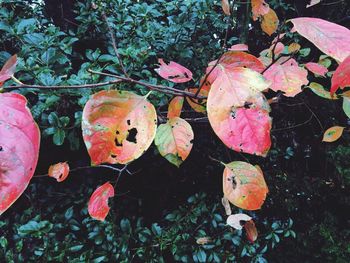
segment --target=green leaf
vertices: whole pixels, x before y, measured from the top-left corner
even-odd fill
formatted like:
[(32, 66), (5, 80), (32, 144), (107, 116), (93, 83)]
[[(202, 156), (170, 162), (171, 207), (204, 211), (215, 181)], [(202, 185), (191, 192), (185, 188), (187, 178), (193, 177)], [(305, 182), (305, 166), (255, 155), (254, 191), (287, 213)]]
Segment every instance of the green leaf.
[(83, 247), (85, 245), (76, 245), (71, 247), (68, 249), (72, 252), (75, 252), (80, 251)]
[(350, 117), (350, 99), (349, 97), (345, 97), (344, 95), (343, 99), (343, 103), (342, 105), (344, 113), (346, 114), (349, 119)]
[(59, 146), (63, 144), (64, 143), (65, 135), (65, 131), (61, 129), (57, 129), (57, 130), (53, 136), (53, 140), (54, 144)]

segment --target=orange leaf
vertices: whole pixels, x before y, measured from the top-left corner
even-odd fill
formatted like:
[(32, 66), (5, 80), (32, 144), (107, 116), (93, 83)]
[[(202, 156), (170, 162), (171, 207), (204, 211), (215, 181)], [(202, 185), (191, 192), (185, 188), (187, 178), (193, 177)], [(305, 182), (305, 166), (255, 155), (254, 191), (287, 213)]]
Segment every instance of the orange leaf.
[[(207, 100), (205, 99), (197, 99), (191, 98), (187, 96), (186, 99), (190, 106), (197, 112), (205, 113), (206, 111), (206, 104)], [(211, 86), (210, 82), (207, 79), (206, 81), (201, 88), (200, 92), (198, 94), (202, 96), (207, 97)], [(195, 95), (198, 90), (198, 88), (190, 88), (187, 90)], [(203, 81), (204, 81), (205, 77), (203, 77), (200, 82), (200, 85), (202, 85)]]
[(61, 182), (65, 180), (68, 176), (70, 168), (67, 162), (62, 162), (52, 165), (49, 167), (48, 176), (55, 178), (58, 181), (56, 182)]
[(231, 203), (240, 208), (248, 210), (255, 210), (260, 209), (263, 204), (265, 200), (268, 189), (263, 176), (262, 172), (254, 166), (248, 163), (239, 161), (235, 161), (225, 165), (223, 176), (223, 189), (224, 195)]
[(245, 223), (244, 227), (246, 231), (246, 235), (248, 240), (252, 243), (257, 240), (258, 234), (255, 224), (253, 220), (250, 220)]
[(159, 59), (158, 62), (160, 63), (160, 67), (154, 70), (163, 78), (176, 83), (182, 83), (190, 81), (192, 78), (192, 72), (183, 66), (177, 63), (172, 61), (168, 64), (165, 63), (163, 59)]
[(179, 167), (183, 161), (187, 158), (192, 148), (194, 136), (191, 126), (188, 122), (178, 117), (170, 118), (167, 123), (163, 124), (158, 127), (155, 139), (155, 143), (161, 155), (173, 164)]
[(173, 98), (170, 103), (168, 109), (167, 117), (168, 119), (176, 117), (180, 117), (183, 105), (184, 99), (185, 98), (181, 96), (177, 96)]
[(262, 16), (261, 27), (264, 32), (270, 36), (277, 30), (279, 22), (278, 18), (274, 10), (273, 9), (269, 9), (269, 12), (266, 14)]
[(222, 8), (225, 14), (229, 16), (231, 14), (230, 9), (229, 1), (227, 0), (222, 0)]
[(109, 91), (101, 91), (93, 95), (84, 107), (82, 122), (83, 137), (93, 165), (97, 165), (105, 162), (113, 164), (117, 163), (124, 164), (128, 163), (140, 157), (150, 146), (155, 136), (157, 125), (157, 116), (154, 106), (146, 100), (146, 98), (127, 91), (121, 91), (111, 90)]
[(251, 3), (253, 16), (253, 20), (255, 21), (260, 17), (267, 14), (268, 13), (270, 9), (268, 4), (263, 0), (252, 0)]
[(16, 201), (26, 188), (34, 173), (38, 161), (40, 142), (40, 131), (31, 114), (27, 106), (27, 100), (22, 95), (14, 93), (4, 93), (0, 95), (0, 184), (0, 215), (5, 211)]
[(344, 127), (338, 126), (334, 126), (326, 130), (323, 136), (323, 142), (333, 142), (337, 140), (341, 137), (344, 130)]
[(108, 198), (113, 197), (115, 194), (113, 186), (108, 182), (106, 182), (106, 183), (102, 185), (95, 190), (90, 198), (88, 205), (88, 209), (89, 215), (93, 218), (97, 220), (104, 221), (106, 217), (109, 212), (110, 208), (108, 205)]

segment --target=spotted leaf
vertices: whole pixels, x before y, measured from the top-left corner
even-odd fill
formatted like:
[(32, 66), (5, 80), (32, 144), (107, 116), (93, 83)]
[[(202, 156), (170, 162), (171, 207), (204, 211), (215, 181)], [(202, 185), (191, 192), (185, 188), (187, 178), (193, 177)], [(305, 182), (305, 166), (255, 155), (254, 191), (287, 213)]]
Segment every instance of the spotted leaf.
[(187, 82), (191, 80), (193, 75), (192, 72), (183, 66), (177, 63), (172, 61), (168, 64), (165, 63), (163, 59), (159, 59), (158, 61), (160, 65), (158, 69), (154, 70), (162, 77), (170, 81), (177, 83), (182, 83)]

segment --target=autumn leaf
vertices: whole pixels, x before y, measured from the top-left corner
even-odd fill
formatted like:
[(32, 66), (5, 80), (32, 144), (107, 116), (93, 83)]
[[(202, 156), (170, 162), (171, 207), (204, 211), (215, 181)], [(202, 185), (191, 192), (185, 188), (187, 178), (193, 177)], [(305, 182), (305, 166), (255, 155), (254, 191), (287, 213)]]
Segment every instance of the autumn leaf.
[(184, 99), (185, 98), (181, 96), (177, 96), (173, 98), (169, 104), (168, 109), (167, 117), (168, 119), (176, 117), (180, 117), (183, 105)]
[(230, 7), (229, 0), (222, 0), (222, 8), (225, 14), (229, 16), (231, 14), (230, 9)]
[(258, 72), (262, 72), (265, 68), (263, 64), (259, 59), (252, 55), (244, 52), (229, 51), (229, 52), (224, 53), (217, 64), (217, 60), (210, 62), (206, 70), (206, 74), (209, 74), (207, 79), (210, 83), (214, 83), (215, 80), (222, 70), (230, 71), (238, 67), (245, 67), (253, 70)]
[(56, 182), (61, 182), (65, 180), (68, 177), (70, 168), (67, 162), (61, 162), (50, 166), (48, 172), (48, 176), (51, 177), (55, 178), (58, 181)]
[(252, 0), (251, 3), (253, 16), (253, 20), (255, 21), (260, 17), (267, 14), (268, 13), (270, 9), (268, 4), (263, 0)]
[(236, 151), (265, 156), (269, 149), (271, 144), (270, 134), (271, 124), (271, 119), (269, 116), (269, 106), (264, 97), (260, 92), (268, 88), (270, 84), (261, 74), (247, 68), (235, 68), (229, 71), (223, 70), (211, 87), (207, 102), (207, 109), (209, 121), (214, 131), (226, 146)]
[(266, 79), (272, 82), (270, 89), (277, 91), (283, 91), (285, 96), (293, 97), (302, 91), (301, 88), (303, 85), (307, 85), (309, 82), (307, 78), (308, 71), (303, 68), (298, 66), (297, 62), (293, 59), (291, 59), (286, 62), (287, 63), (281, 64), (274, 63), (268, 70), (266, 70), (263, 75), (267, 78)]
[[(278, 42), (275, 47), (274, 50), (275, 55), (277, 56), (281, 54), (284, 50), (285, 47), (283, 43), (279, 42)], [(273, 49), (273, 47), (270, 48)]]
[(108, 200), (109, 198), (114, 196), (115, 195), (113, 186), (108, 182), (106, 182), (106, 183), (97, 188), (93, 193), (88, 203), (88, 209), (89, 215), (93, 218), (97, 220), (104, 221), (109, 212), (110, 208), (108, 205)]
[(299, 51), (301, 47), (300, 44), (293, 42), (295, 43), (291, 43), (288, 47), (288, 53), (295, 53)]
[(161, 155), (165, 158), (171, 163), (178, 167), (180, 166), (183, 161), (187, 158), (192, 148), (194, 136), (191, 126), (188, 122), (178, 117), (170, 118), (165, 124), (162, 124), (158, 127), (155, 139), (155, 143)]
[(311, 0), (309, 5), (308, 3), (306, 6), (306, 8), (309, 8), (321, 2), (321, 0)]
[(234, 205), (240, 208), (247, 210), (255, 210), (260, 209), (264, 202), (268, 191), (267, 185), (266, 185), (263, 174), (260, 169), (248, 163), (239, 161), (235, 161), (225, 165), (223, 176), (223, 188), (224, 196)]
[(344, 113), (348, 116), (346, 117), (350, 118), (350, 98), (345, 96), (343, 96), (343, 101), (342, 106)]
[(192, 72), (183, 66), (177, 63), (172, 61), (168, 64), (165, 63), (163, 59), (159, 59), (158, 61), (160, 65), (161, 66), (157, 69), (154, 70), (163, 78), (176, 83), (182, 83), (187, 82), (191, 80), (193, 75)]
[(305, 66), (308, 70), (316, 75), (317, 75), (325, 77), (325, 75), (328, 71), (328, 69), (322, 65), (321, 65), (317, 63), (311, 62), (309, 62), (305, 64)]
[(229, 225), (234, 228), (238, 230), (242, 230), (243, 227), (242, 226), (240, 222), (241, 221), (250, 221), (252, 218), (246, 214), (238, 213), (239, 214), (235, 214), (228, 216), (226, 223), (228, 225)]
[(0, 179), (0, 215), (8, 209), (19, 197), (24, 191), (28, 185), (35, 171), (39, 155), (40, 139), (40, 131), (31, 114), (27, 106), (27, 100), (22, 95), (14, 93), (4, 93), (0, 95)]
[(350, 86), (350, 56), (349, 56), (338, 66), (333, 75), (331, 81), (331, 86), (330, 93), (333, 94), (340, 88), (342, 89)]
[(316, 18), (302, 17), (289, 20), (295, 25), (293, 31), (297, 31), (301, 35), (306, 38), (310, 41), (323, 52), (328, 55), (341, 62), (345, 60), (350, 54), (350, 30), (344, 27), (331, 22), (326, 21), (322, 19)]
[[(187, 96), (186, 99), (188, 103), (191, 107), (193, 109), (197, 112), (204, 113), (206, 112), (206, 104), (207, 100), (205, 99), (198, 99), (192, 98)], [(202, 86), (198, 94), (202, 96), (207, 97), (210, 89), (211, 88), (211, 84), (207, 79), (203, 85), (203, 81), (205, 80), (205, 77), (203, 77), (200, 83), (200, 86)], [(188, 91), (194, 94), (196, 94), (198, 90), (198, 88), (189, 88)]]
[(126, 164), (140, 157), (150, 146), (155, 136), (157, 125), (157, 117), (155, 109), (153, 105), (147, 101), (146, 97), (137, 95), (128, 91), (122, 91), (111, 90), (107, 91), (101, 91), (93, 95), (86, 104), (83, 111), (82, 124), (83, 138), (93, 165), (97, 165), (102, 163), (121, 164)]
[(244, 228), (246, 232), (247, 239), (252, 243), (254, 243), (256, 240), (258, 236), (258, 233), (255, 224), (253, 220), (249, 220), (244, 224)]
[(315, 93), (315, 94), (323, 98), (328, 99), (335, 100), (339, 98), (336, 96), (332, 96), (329, 91), (326, 91), (322, 85), (318, 83), (312, 82), (307, 86)]
[(232, 46), (227, 50), (232, 51), (248, 51), (248, 45), (244, 44), (236, 44)]
[(344, 127), (338, 126), (334, 126), (326, 130), (323, 136), (323, 142), (333, 142), (339, 139), (341, 136), (344, 130)]
[(13, 55), (13, 56), (9, 58), (2, 68), (0, 72), (0, 87), (2, 86), (3, 82), (4, 82), (12, 77), (15, 72), (16, 67), (17, 63), (17, 55)]
[(261, 27), (264, 32), (270, 36), (274, 33), (275, 33), (278, 27), (279, 21), (277, 16), (274, 10), (270, 8), (267, 14), (264, 14), (262, 17), (261, 23)]

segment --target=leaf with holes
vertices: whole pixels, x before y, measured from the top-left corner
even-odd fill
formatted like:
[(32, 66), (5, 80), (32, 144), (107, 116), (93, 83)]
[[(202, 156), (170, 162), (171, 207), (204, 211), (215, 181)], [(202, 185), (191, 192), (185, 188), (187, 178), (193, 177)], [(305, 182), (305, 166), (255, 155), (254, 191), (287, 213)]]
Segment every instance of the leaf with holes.
[(261, 23), (261, 27), (264, 32), (270, 36), (274, 33), (275, 33), (278, 27), (279, 21), (277, 16), (274, 10), (270, 8), (267, 14), (263, 15), (262, 18)]
[(266, 79), (272, 82), (270, 89), (277, 91), (283, 91), (285, 96), (293, 97), (302, 91), (301, 87), (308, 84), (307, 74), (308, 74), (307, 70), (303, 68), (298, 66), (297, 62), (293, 59), (292, 59), (283, 64), (273, 64), (269, 69), (264, 72)]
[(270, 9), (268, 4), (263, 0), (252, 0), (251, 3), (253, 16), (253, 20), (255, 21), (260, 17), (267, 14), (268, 13)]
[(171, 163), (179, 167), (183, 161), (187, 158), (192, 148), (194, 136), (191, 126), (188, 122), (178, 117), (170, 118), (165, 124), (162, 124), (158, 127), (155, 139), (155, 143), (161, 155), (165, 158)]
[(331, 87), (330, 91), (332, 95), (333, 94), (340, 88), (342, 89), (346, 87), (350, 87), (350, 56), (349, 56), (338, 66), (334, 73), (332, 77), (331, 83)]
[(0, 72), (0, 87), (2, 86), (3, 82), (4, 82), (12, 77), (15, 72), (16, 67), (17, 63), (17, 55), (13, 55), (13, 56), (9, 58), (2, 68)]
[(230, 7), (229, 0), (222, 0), (222, 8), (225, 14), (229, 16), (231, 14), (230, 9)]
[(342, 136), (344, 129), (344, 127), (338, 126), (334, 126), (326, 130), (323, 136), (322, 142), (333, 142), (337, 140)]
[(157, 125), (157, 117), (155, 109), (153, 105), (147, 101), (146, 96), (140, 96), (128, 91), (121, 91), (112, 90), (108, 91), (101, 91), (93, 95), (86, 104), (83, 111), (82, 124), (83, 138), (93, 165), (97, 165), (102, 163), (121, 164), (126, 164), (140, 157), (150, 146), (155, 136)]
[(241, 221), (248, 221), (252, 219), (251, 217), (245, 214), (239, 213), (237, 214), (235, 214), (228, 216), (226, 223), (232, 227), (238, 230), (242, 230), (243, 227), (242, 226), (240, 222)]
[(27, 106), (27, 100), (22, 95), (13, 93), (4, 93), (0, 95), (0, 184), (0, 215), (5, 211), (16, 201), (26, 188), (34, 173), (38, 161), (40, 141), (40, 131), (31, 114)]
[(177, 96), (173, 98), (169, 104), (167, 116), (168, 119), (176, 117), (180, 117), (183, 105), (184, 99), (185, 98), (181, 96)]
[(206, 70), (206, 74), (209, 74), (207, 79), (210, 83), (214, 83), (215, 80), (218, 76), (223, 70), (230, 71), (238, 67), (243, 67), (251, 69), (258, 72), (262, 72), (265, 68), (264, 64), (260, 60), (254, 56), (250, 54), (243, 52), (230, 51), (226, 52), (220, 59), (218, 64), (217, 60), (210, 62)]
[(108, 205), (108, 200), (109, 198), (114, 196), (115, 194), (113, 186), (108, 182), (106, 182), (106, 183), (97, 188), (93, 193), (88, 203), (88, 209), (89, 215), (93, 218), (97, 220), (104, 221), (109, 212), (110, 208)]
[(260, 92), (268, 88), (270, 84), (261, 74), (247, 68), (236, 68), (229, 71), (223, 70), (211, 87), (208, 97), (207, 104), (207, 109), (209, 121), (214, 131), (224, 144), (235, 151), (242, 152), (264, 156), (266, 155), (271, 145), (270, 133), (271, 125), (271, 119), (269, 116), (269, 106), (265, 98)]
[(306, 38), (310, 41), (324, 53), (328, 55), (341, 62), (350, 55), (350, 30), (340, 25), (318, 18), (300, 17), (289, 20), (295, 25), (293, 31), (297, 31), (301, 35)]
[(48, 172), (48, 176), (51, 177), (55, 178), (58, 181), (56, 182), (61, 182), (65, 180), (68, 177), (70, 169), (68, 163), (66, 162), (62, 162), (50, 166)]
[(223, 176), (223, 188), (224, 196), (234, 205), (240, 208), (247, 210), (255, 210), (260, 209), (264, 202), (268, 191), (267, 185), (266, 185), (263, 174), (260, 168), (252, 165), (248, 163), (239, 161), (235, 161), (225, 165)]
[(251, 221), (247, 221), (244, 225), (244, 228), (246, 232), (247, 239), (252, 243), (254, 243), (256, 240), (258, 236), (258, 233), (255, 224), (253, 220), (249, 220)]
[(248, 51), (248, 45), (244, 44), (236, 44), (232, 46), (227, 50), (232, 51)]
[(328, 69), (322, 65), (318, 64), (319, 63), (310, 62), (308, 63), (306, 63), (305, 66), (308, 70), (316, 75), (318, 75), (324, 77), (325, 77), (325, 75), (328, 71)]
[(172, 61), (168, 64), (165, 63), (163, 59), (159, 59), (158, 61), (160, 65), (161, 66), (157, 69), (154, 70), (163, 78), (176, 83), (182, 83), (187, 82), (191, 80), (193, 75), (192, 72), (183, 66), (177, 63)]

